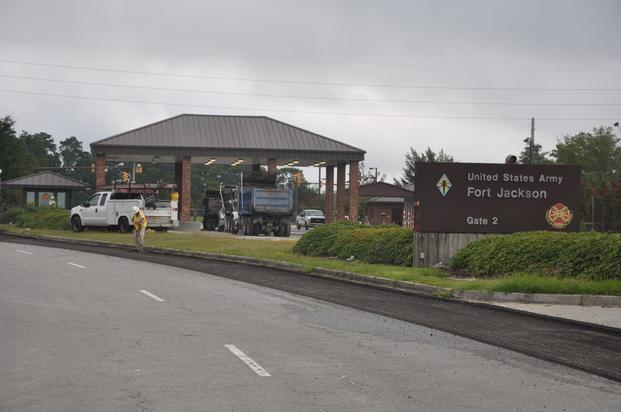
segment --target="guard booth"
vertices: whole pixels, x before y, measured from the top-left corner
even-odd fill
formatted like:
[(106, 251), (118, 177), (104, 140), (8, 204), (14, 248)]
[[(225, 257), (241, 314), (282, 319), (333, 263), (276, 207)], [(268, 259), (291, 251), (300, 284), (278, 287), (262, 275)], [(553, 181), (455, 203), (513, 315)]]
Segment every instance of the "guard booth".
[(100, 140), (91, 144), (91, 151), (95, 159), (96, 185), (98, 190), (109, 184), (105, 169), (111, 164), (117, 162), (163, 163), (174, 164), (175, 182), (178, 188), (180, 221), (189, 221), (191, 209), (191, 164), (245, 166), (259, 167), (266, 164), (268, 173), (276, 173), (278, 166), (313, 167), (325, 170), (326, 184), (325, 188), (326, 208), (325, 214), (328, 220), (344, 220), (346, 207), (346, 176), (350, 181), (349, 207), (351, 220), (358, 220), (358, 200), (359, 161), (364, 160), (365, 151), (347, 144), (265, 116), (234, 116), (182, 114)]
[(56, 208), (70, 209), (72, 206), (72, 192), (76, 190), (84, 190), (89, 189), (88, 185), (80, 181), (73, 179), (49, 171), (45, 171), (31, 175), (17, 178), (2, 182), (1, 184), (3, 188), (11, 188), (21, 193), (22, 207), (50, 207), (50, 202), (55, 203)]

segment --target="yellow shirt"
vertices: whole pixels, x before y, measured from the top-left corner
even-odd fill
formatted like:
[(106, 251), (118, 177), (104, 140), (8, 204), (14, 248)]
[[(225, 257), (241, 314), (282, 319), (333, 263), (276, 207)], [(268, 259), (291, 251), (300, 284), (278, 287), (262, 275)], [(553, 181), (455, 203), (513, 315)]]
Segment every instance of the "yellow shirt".
[(133, 215), (133, 221), (134, 229), (137, 230), (146, 229), (147, 227), (147, 221), (146, 217), (142, 211), (139, 211), (139, 212)]

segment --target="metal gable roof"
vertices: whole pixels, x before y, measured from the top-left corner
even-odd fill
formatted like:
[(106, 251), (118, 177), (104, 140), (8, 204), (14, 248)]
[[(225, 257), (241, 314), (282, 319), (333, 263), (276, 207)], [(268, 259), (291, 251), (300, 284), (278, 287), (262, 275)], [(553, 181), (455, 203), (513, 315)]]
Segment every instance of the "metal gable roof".
[(27, 176), (17, 178), (2, 182), (2, 186), (15, 187), (29, 187), (46, 188), (69, 189), (84, 189), (88, 187), (88, 185), (84, 183), (52, 172), (46, 171)]
[(91, 147), (95, 150), (113, 147), (189, 148), (278, 150), (283, 151), (310, 151), (364, 154), (363, 150), (271, 118), (260, 116), (235, 116), (182, 114), (92, 143)]

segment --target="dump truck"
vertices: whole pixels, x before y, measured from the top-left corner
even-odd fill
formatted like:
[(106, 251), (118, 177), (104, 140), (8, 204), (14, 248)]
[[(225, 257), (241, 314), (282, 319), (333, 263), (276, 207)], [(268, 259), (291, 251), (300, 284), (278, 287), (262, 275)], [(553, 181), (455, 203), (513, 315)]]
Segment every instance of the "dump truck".
[(244, 235), (255, 236), (261, 234), (278, 236), (283, 237), (289, 237), (291, 228), (290, 221), (293, 209), (293, 191), (289, 189), (253, 187), (247, 187), (239, 191), (239, 212), (241, 223), (242, 231)]

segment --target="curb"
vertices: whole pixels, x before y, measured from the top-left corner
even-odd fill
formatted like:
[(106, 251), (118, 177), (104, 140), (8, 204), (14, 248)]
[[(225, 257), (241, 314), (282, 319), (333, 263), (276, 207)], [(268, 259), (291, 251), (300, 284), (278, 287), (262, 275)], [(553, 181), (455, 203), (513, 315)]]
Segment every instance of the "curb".
[[(462, 290), (438, 287), (418, 283), (394, 280), (373, 276), (322, 268), (314, 268), (310, 270), (303, 265), (273, 260), (206, 252), (195, 252), (184, 250), (146, 246), (147, 251), (164, 255), (183, 256), (284, 270), (310, 276), (325, 278), (411, 294), (441, 298), (451, 298), (459, 300), (494, 303), (504, 302), (591, 306), (621, 307), (621, 296), (571, 294), (547, 294), (506, 292), (497, 292)], [(128, 250), (134, 250), (133, 245), (94, 240), (80, 240), (55, 236), (16, 233), (0, 230), (1, 234), (17, 237), (45, 240), (56, 240), (68, 243), (82, 244)]]

